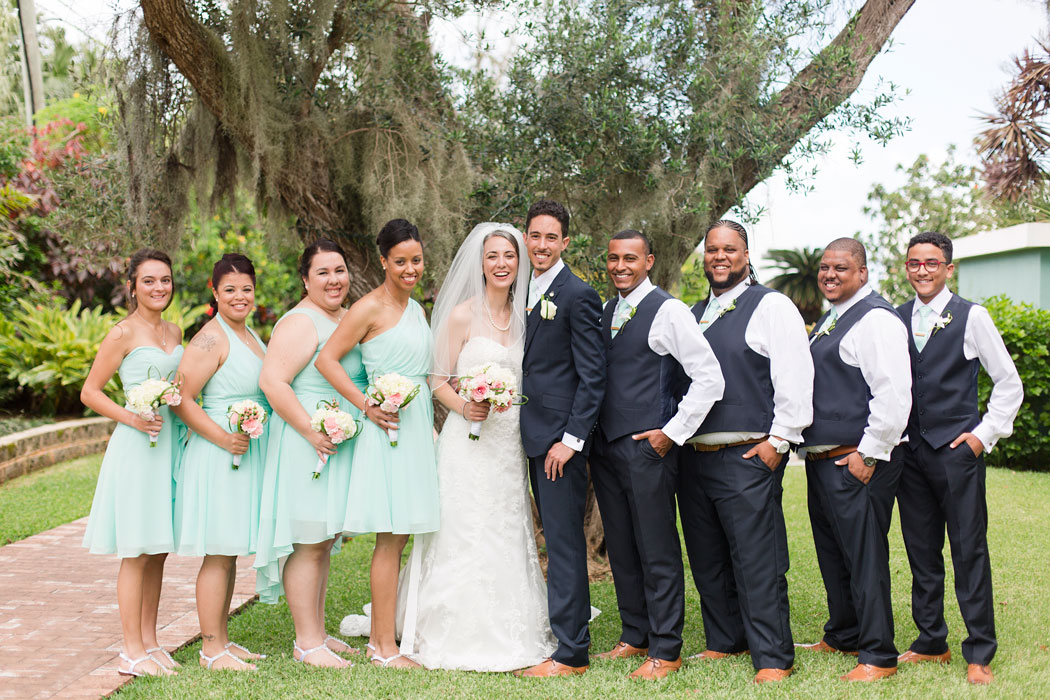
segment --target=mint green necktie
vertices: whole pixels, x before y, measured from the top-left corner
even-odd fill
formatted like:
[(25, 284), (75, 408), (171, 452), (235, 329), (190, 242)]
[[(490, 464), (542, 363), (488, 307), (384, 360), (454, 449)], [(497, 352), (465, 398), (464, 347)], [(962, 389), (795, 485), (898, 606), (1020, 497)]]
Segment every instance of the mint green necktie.
[(719, 312), (721, 309), (721, 305), (716, 297), (712, 297), (703, 314), (700, 321), (700, 328), (704, 333), (718, 317)]
[(922, 305), (919, 309), (919, 322), (917, 327), (913, 331), (914, 340), (917, 348), (921, 353), (929, 339), (931, 307), (927, 305)]
[(618, 333), (626, 322), (630, 319), (633, 308), (624, 298), (620, 298), (617, 303), (612, 322), (611, 333), (611, 337), (615, 338)]
[(838, 316), (837, 308), (833, 306), (830, 312), (821, 325), (814, 337), (814, 339), (827, 332), (834, 325), (837, 320)]
[(529, 313), (533, 309), (540, 299), (539, 286), (537, 279), (534, 278), (530, 280), (529, 285), (527, 304), (527, 310)]

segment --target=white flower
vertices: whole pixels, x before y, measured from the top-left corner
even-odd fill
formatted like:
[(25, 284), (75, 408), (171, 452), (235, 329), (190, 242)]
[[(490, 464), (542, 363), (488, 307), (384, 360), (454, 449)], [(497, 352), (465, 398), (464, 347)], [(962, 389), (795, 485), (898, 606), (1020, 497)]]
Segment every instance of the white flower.
[(557, 310), (557, 306), (549, 298), (543, 297), (540, 302), (540, 311), (541, 317), (545, 320), (551, 320), (555, 317)]
[(931, 336), (941, 329), (948, 325), (952, 320), (952, 315), (950, 311), (943, 316), (937, 317), (933, 322), (930, 336)]

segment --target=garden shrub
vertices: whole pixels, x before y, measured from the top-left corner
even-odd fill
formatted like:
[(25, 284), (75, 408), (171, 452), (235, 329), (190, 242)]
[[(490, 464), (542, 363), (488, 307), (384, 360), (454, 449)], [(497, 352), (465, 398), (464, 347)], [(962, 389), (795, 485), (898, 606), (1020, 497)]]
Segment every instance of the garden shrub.
[[(1039, 309), (1029, 304), (1014, 304), (1006, 296), (996, 296), (984, 302), (1014, 361), (1024, 388), (1024, 400), (1015, 421), (1012, 437), (1002, 439), (986, 457), (987, 464), (1018, 469), (1050, 471), (1050, 409), (1050, 310)], [(979, 400), (983, 414), (993, 383), (983, 370), (979, 377)]]

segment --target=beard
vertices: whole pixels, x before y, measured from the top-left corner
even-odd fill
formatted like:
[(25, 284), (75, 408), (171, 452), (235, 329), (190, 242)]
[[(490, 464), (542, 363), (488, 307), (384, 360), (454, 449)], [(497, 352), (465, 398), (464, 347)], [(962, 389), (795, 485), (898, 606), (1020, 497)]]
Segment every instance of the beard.
[(712, 290), (719, 291), (723, 291), (734, 287), (747, 276), (749, 271), (746, 266), (738, 271), (734, 270), (730, 270), (729, 274), (724, 282), (716, 282), (711, 274), (705, 270), (705, 275)]

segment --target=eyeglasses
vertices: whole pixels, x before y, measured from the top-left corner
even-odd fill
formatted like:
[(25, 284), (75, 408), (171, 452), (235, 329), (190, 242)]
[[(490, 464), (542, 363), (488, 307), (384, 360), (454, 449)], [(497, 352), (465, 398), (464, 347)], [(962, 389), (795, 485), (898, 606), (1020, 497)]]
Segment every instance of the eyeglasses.
[(929, 259), (922, 261), (915, 259), (910, 259), (906, 261), (906, 267), (908, 271), (913, 272), (918, 271), (920, 267), (925, 267), (926, 271), (933, 273), (937, 271), (941, 265), (947, 265), (948, 263), (934, 259)]

